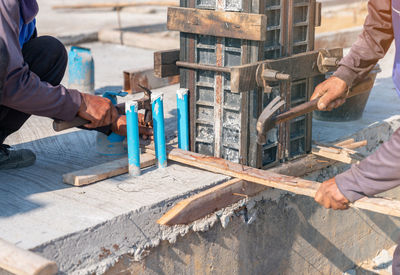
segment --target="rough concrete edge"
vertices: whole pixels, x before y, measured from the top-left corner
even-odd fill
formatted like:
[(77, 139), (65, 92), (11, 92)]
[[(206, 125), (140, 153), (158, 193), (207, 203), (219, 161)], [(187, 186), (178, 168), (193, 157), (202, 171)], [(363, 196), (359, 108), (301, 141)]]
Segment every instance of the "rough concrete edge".
[(98, 41), (99, 40), (99, 36), (98, 32), (92, 32), (88, 33), (74, 35), (70, 35), (56, 37), (66, 46), (67, 46), (85, 43), (94, 42)]
[(317, 34), (315, 38), (315, 49), (327, 48), (340, 47), (344, 48), (351, 47), (361, 33), (362, 33), (363, 27), (355, 27), (333, 32), (329, 32)]
[[(296, 196), (290, 193), (275, 189), (268, 189), (253, 197), (246, 198), (232, 205), (211, 214), (190, 224), (170, 227), (157, 225), (156, 220), (178, 201), (222, 182), (218, 181), (202, 188), (196, 189), (150, 206), (145, 206), (88, 229), (68, 235), (31, 249), (32, 251), (37, 252), (60, 263), (59, 259), (65, 260), (60, 265), (61, 274), (102, 274), (111, 267), (124, 255), (131, 255), (135, 261), (140, 261), (149, 254), (151, 248), (157, 247), (162, 240), (174, 244), (179, 236), (184, 236), (191, 231), (198, 232), (203, 232), (220, 223), (223, 228), (227, 227), (233, 216), (245, 216), (239, 210), (246, 206), (248, 220), (244, 221), (250, 225), (256, 218), (256, 204), (260, 201), (270, 201), (278, 203), (283, 196), (288, 195)], [(382, 128), (380, 132), (389, 131), (389, 135), (400, 126), (400, 116), (394, 116), (379, 123), (373, 124), (368, 127), (349, 136), (356, 137), (362, 136), (373, 129)], [(326, 177), (342, 171), (349, 166), (341, 164), (324, 169), (322, 173)], [(364, 149), (370, 153), (382, 137), (376, 135), (374, 144)], [(315, 174), (305, 177), (314, 180), (318, 177)], [(120, 247), (112, 251), (116, 243)], [(70, 255), (62, 254), (62, 251), (68, 251)], [(102, 260), (101, 253), (106, 253)], [(144, 232), (152, 235), (147, 237)]]
[[(103, 222), (89, 228), (63, 236), (30, 249), (31, 251), (56, 261), (59, 266), (60, 270), (59, 274), (85, 274), (102, 273), (119, 259), (123, 255), (129, 254), (140, 260), (149, 248), (158, 246), (161, 240), (167, 240), (173, 243), (179, 234), (187, 233), (189, 231), (183, 232), (181, 227), (174, 228), (173, 230), (166, 230), (156, 223), (157, 219), (177, 202), (188, 197), (222, 183), (229, 179), (227, 176), (226, 179), (212, 182), (206, 186), (183, 193), (163, 201), (150, 205), (144, 206), (116, 217), (108, 221)], [(125, 247), (112, 252), (107, 249), (99, 250), (99, 244), (103, 248), (110, 248), (114, 245), (122, 242), (129, 243), (129, 247)], [(153, 236), (144, 237), (133, 233), (144, 234), (143, 232), (149, 233)], [(102, 252), (106, 252), (104, 259), (95, 258)], [(136, 226), (132, 231), (132, 223)], [(134, 232), (137, 228), (141, 232)], [(108, 239), (112, 234), (112, 240)], [(146, 231), (141, 229), (146, 227)], [(125, 224), (129, 226), (121, 226)], [(129, 234), (129, 237), (124, 235)]]
[[(170, 227), (165, 226), (161, 226), (163, 237), (161, 240), (168, 240), (170, 244), (174, 244), (179, 236), (183, 237), (191, 231), (196, 232), (202, 232), (207, 231), (216, 224), (220, 223), (223, 228), (227, 227), (233, 215), (242, 217), (243, 222), (250, 224), (256, 220), (257, 214), (256, 206), (259, 201), (269, 201), (277, 203), (285, 196), (296, 196), (296, 194), (272, 188), (264, 191), (255, 196), (246, 198), (223, 209), (217, 211), (188, 225), (182, 225)], [(396, 129), (400, 128), (400, 114), (389, 118), (379, 123), (375, 123), (364, 129), (348, 136), (347, 138), (357, 138), (377, 129), (382, 128), (389, 131), (389, 137)], [(330, 167), (324, 168), (322, 173), (326, 177), (330, 177), (348, 169), (349, 165), (340, 163)], [(135, 261), (140, 261), (150, 253), (145, 250), (137, 250), (130, 253), (134, 258)], [(372, 144), (362, 150), (368, 155), (378, 148), (376, 144)], [(306, 176), (311, 180), (316, 180), (316, 173)], [(118, 259), (114, 259), (112, 263), (107, 264), (106, 270), (118, 261)], [(246, 208), (246, 214), (247, 220), (244, 219), (244, 213), (238, 210), (245, 208)], [(381, 138), (378, 134), (375, 143), (380, 143)], [(146, 248), (149, 249), (156, 246)], [(381, 133), (383, 131), (377, 131)]]

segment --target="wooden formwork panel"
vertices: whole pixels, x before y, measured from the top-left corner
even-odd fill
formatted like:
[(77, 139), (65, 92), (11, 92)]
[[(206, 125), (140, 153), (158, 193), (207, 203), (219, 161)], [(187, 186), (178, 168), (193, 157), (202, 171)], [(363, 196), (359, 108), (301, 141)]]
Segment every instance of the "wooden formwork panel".
[[(200, 70), (181, 69), (181, 86), (190, 89), (190, 122), (191, 150), (200, 153), (224, 158), (234, 162), (239, 162), (255, 167), (267, 167), (275, 163), (304, 154), (310, 150), (311, 140), (311, 116), (307, 115), (282, 125), (269, 133), (268, 143), (264, 146), (259, 146), (256, 142), (256, 122), (262, 110), (275, 96), (279, 95), (287, 101), (286, 109), (308, 100), (314, 86), (311, 78), (299, 79), (291, 83), (275, 83), (271, 93), (264, 93), (260, 88), (240, 93), (232, 93), (230, 86), (230, 74), (219, 72)], [(181, 7), (220, 11), (228, 11), (261, 14), (267, 15), (266, 41), (260, 41), (187, 33), (181, 33), (181, 61), (224, 67), (238, 66), (266, 59), (273, 59), (312, 50), (314, 43), (315, 0), (227, 0), (223, 1), (213, 0), (186, 0), (181, 2)]]

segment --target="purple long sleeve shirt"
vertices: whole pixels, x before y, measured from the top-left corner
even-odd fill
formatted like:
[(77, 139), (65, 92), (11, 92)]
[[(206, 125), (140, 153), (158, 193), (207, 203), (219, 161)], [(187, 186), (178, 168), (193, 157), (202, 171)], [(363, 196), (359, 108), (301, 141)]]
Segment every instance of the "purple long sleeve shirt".
[(19, 42), (19, 26), (21, 17), (26, 24), (32, 21), (38, 12), (38, 6), (35, 0), (0, 0), (0, 37), (5, 41), (10, 58), (10, 62), (7, 70), (7, 74), (2, 95), (0, 99), (0, 104), (26, 113), (65, 120), (72, 120), (76, 115), (81, 104), (81, 96), (79, 92), (71, 89), (67, 89), (61, 85), (53, 86), (48, 83), (41, 81), (37, 75), (30, 71), (29, 67), (24, 61)]
[[(370, 0), (368, 4), (368, 15), (365, 22), (363, 31), (351, 49), (348, 55), (343, 58), (335, 75), (345, 81), (350, 86), (356, 81), (364, 79), (380, 58), (381, 59), (386, 54), (394, 38), (392, 22), (392, 9), (390, 0)], [(339, 189), (344, 195), (348, 199), (353, 202), (365, 196), (371, 196), (393, 188), (400, 185), (400, 130), (397, 130), (392, 136), (390, 140), (382, 145), (376, 152), (368, 157), (357, 165), (353, 165), (349, 170), (335, 177)]]

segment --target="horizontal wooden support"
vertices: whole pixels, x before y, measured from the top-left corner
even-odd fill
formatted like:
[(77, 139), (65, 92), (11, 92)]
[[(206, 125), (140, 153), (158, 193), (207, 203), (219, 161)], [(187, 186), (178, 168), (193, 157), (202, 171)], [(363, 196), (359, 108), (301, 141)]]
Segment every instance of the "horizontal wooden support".
[[(280, 72), (281, 73), (290, 75), (292, 81), (302, 79), (313, 77), (321, 74), (318, 69), (317, 63), (319, 51), (312, 51), (274, 60), (266, 60), (250, 64), (231, 67), (231, 88), (232, 92), (243, 92), (250, 91), (262, 86), (263, 81), (261, 75), (264, 69), (268, 69)], [(339, 47), (334, 49), (329, 49), (328, 51), (332, 57), (337, 57), (341, 59), (343, 55), (343, 50)]]
[(180, 54), (180, 50), (179, 49), (175, 49), (173, 50), (159, 51), (154, 53), (154, 73), (156, 77), (161, 78), (174, 76), (179, 75), (179, 68), (176, 64), (177, 61), (179, 61)]
[[(234, 163), (223, 159), (199, 154), (178, 149), (172, 149), (168, 155), (169, 159), (180, 163), (217, 173), (225, 175), (255, 183), (305, 196), (314, 197), (320, 185), (320, 183), (295, 177), (282, 175), (271, 172), (267, 170), (262, 170)], [(365, 197), (350, 205), (353, 207), (393, 216), (400, 217), (400, 201), (391, 199), (374, 197), (370, 198)]]
[[(64, 183), (76, 186), (83, 186), (87, 185), (103, 180), (123, 174), (128, 173), (128, 158), (124, 158), (109, 162), (96, 166), (62, 175)], [(141, 168), (149, 167), (155, 165), (155, 158), (154, 154), (145, 153), (141, 155), (140, 163), (141, 161)]]
[(2, 270), (8, 271), (13, 274), (24, 275), (52, 275), (58, 273), (58, 268), (55, 262), (46, 259), (34, 253), (27, 250), (22, 249), (7, 241), (0, 239), (0, 275)]
[(167, 26), (169, 30), (173, 30), (188, 33), (200, 34), (213, 36), (234, 38), (246, 40), (265, 41), (267, 32), (267, 17), (262, 14), (254, 14), (238, 12), (231, 12), (207, 10), (195, 9), (194, 8), (170, 7), (168, 10)]
[(144, 92), (140, 85), (147, 88), (151, 90), (179, 83), (180, 78), (179, 75), (161, 78), (156, 77), (154, 73), (154, 68), (147, 68), (149, 69), (135, 70), (129, 70), (123, 72), (124, 84), (124, 91), (129, 93), (133, 93)]

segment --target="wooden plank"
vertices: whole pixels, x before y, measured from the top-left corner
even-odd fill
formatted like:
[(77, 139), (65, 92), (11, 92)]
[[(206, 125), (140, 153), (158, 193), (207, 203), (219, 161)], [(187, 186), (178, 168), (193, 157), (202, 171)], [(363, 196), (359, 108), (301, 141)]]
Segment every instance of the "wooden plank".
[(263, 14), (256, 14), (232, 12), (205, 10), (190, 8), (170, 8), (168, 10), (167, 26), (169, 30), (174, 30), (187, 33), (201, 34), (219, 37), (227, 37), (247, 40), (264, 41), (266, 40), (267, 17)]
[[(314, 197), (320, 185), (320, 183), (299, 178), (277, 174), (266, 170), (262, 170), (235, 163), (222, 159), (203, 155), (178, 149), (174, 149), (169, 152), (168, 157), (171, 160), (184, 164), (217, 173), (252, 182), (305, 196)], [(350, 205), (354, 207), (384, 214), (400, 217), (400, 201), (383, 198), (366, 198), (366, 197)]]
[(22, 249), (7, 241), (0, 239), (0, 274), (2, 269), (11, 273), (21, 275), (52, 275), (58, 273), (58, 268), (55, 262), (46, 259), (32, 252)]
[(179, 75), (180, 71), (179, 72), (179, 67), (176, 66), (176, 62), (179, 61), (180, 57), (180, 51), (179, 49), (175, 49), (173, 50), (159, 51), (154, 53), (154, 72), (155, 76), (159, 78), (175, 76), (175, 75)]
[(160, 219), (156, 222), (162, 225), (167, 225), (169, 226), (179, 224), (187, 224), (204, 217), (216, 211), (228, 206), (241, 200), (245, 197), (253, 196), (269, 188), (262, 185), (251, 183), (238, 179), (234, 179), (204, 191), (180, 202), (171, 209)]
[[(121, 159), (106, 163), (100, 165), (77, 171), (66, 174), (63, 175), (63, 181), (64, 183), (76, 186), (83, 186), (97, 182), (103, 180), (116, 176), (128, 173), (128, 158), (123, 158)], [(141, 155), (141, 168), (145, 168), (150, 166), (155, 165), (155, 155), (146, 153)]]
[(368, 143), (367, 140), (362, 140), (364, 141), (355, 142), (348, 144), (343, 145), (342, 147), (348, 149), (354, 149), (362, 147), (367, 146)]
[(70, 4), (56, 5), (52, 6), (52, 9), (97, 9), (106, 8), (119, 9), (127, 7), (148, 6), (178, 6), (178, 1), (174, 2), (154, 1), (150, 1), (146, 2), (138, 2), (140, 3), (135, 2), (117, 3), (113, 2), (95, 3)]
[(129, 93), (133, 93), (144, 92), (144, 91), (139, 85), (143, 86), (151, 90), (172, 85), (179, 83), (179, 79), (180, 79), (179, 75), (169, 77), (161, 78), (155, 77), (154, 70), (153, 68), (146, 68), (148, 69), (136, 70), (128, 70), (123, 72), (124, 82), (124, 90)]
[(363, 157), (358, 154), (357, 153), (357, 152), (349, 149), (343, 148), (344, 149), (337, 148), (327, 147), (319, 145), (315, 146), (313, 146), (312, 150), (312, 154), (322, 157), (338, 161), (343, 163), (352, 164), (357, 163), (363, 159)]
[[(312, 52), (302, 53), (287, 57), (274, 60), (266, 60), (255, 63), (244, 65), (231, 67), (231, 88), (232, 92), (243, 92), (252, 90), (259, 87), (258, 83), (263, 83), (261, 76), (262, 70), (258, 69), (260, 65), (267, 69), (273, 70), (290, 75), (292, 81), (316, 76), (321, 74), (318, 70), (316, 64), (319, 52), (317, 50)], [(340, 48), (328, 49), (331, 56), (336, 56), (340, 58), (343, 56), (343, 49)]]

